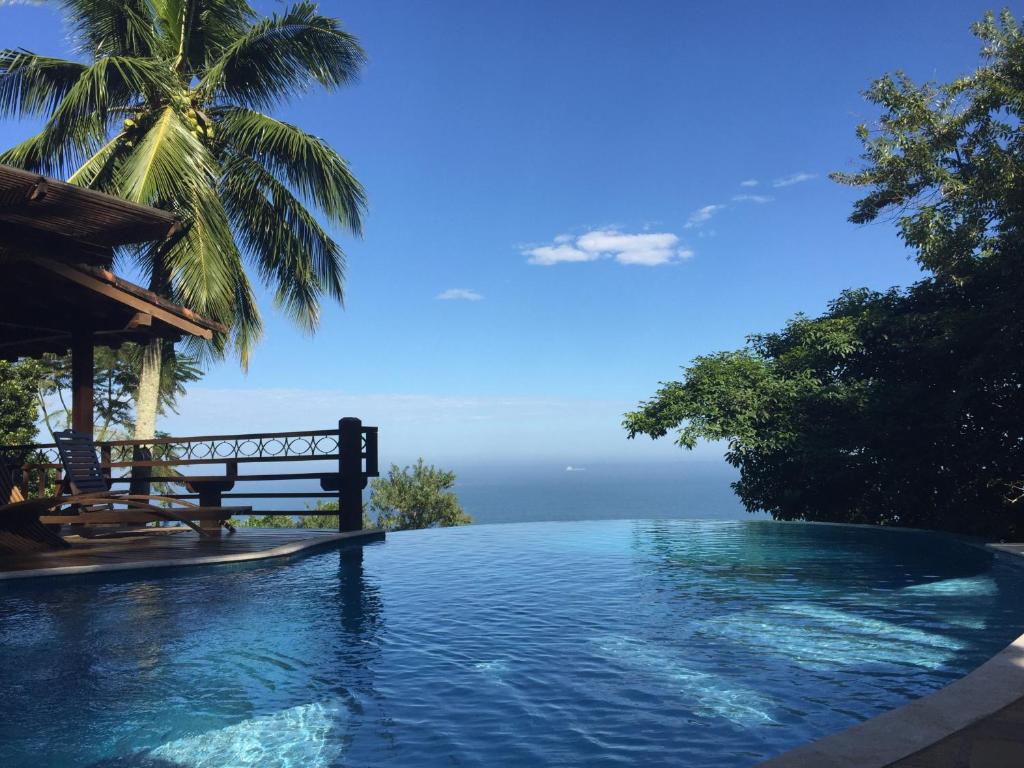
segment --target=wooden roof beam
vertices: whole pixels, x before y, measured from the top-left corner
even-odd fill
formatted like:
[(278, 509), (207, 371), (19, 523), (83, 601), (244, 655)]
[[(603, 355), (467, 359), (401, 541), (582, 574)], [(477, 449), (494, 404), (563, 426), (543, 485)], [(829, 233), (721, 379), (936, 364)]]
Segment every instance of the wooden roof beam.
[(136, 310), (186, 333), (209, 340), (213, 337), (213, 331), (155, 304), (79, 270), (57, 262), (41, 263), (41, 265), (69, 280)]

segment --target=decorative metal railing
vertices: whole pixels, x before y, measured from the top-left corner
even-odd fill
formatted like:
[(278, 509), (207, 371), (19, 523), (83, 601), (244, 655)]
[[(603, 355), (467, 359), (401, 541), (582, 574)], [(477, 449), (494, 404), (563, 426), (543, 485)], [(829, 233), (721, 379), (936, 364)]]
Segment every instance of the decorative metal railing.
[[(172, 463), (177, 465), (218, 464), (226, 461), (245, 462), (265, 462), (338, 459), (339, 431), (335, 429), (251, 434), (156, 438), (148, 441), (128, 440), (100, 441), (96, 443), (105, 467), (114, 468), (147, 466), (147, 462), (137, 459), (137, 450), (144, 445), (150, 447), (153, 467)], [(1, 449), (9, 452), (30, 451), (35, 455), (33, 465), (57, 470), (61, 467), (56, 445), (49, 443), (29, 446), (13, 446)], [(364, 458), (370, 450), (371, 458), (375, 458), (377, 427), (362, 427), (361, 446)]]
[[(341, 528), (346, 531), (361, 526), (361, 492), (369, 477), (378, 476), (378, 428), (364, 427), (358, 419), (346, 418), (334, 429), (180, 437), (161, 437), (146, 441), (130, 440), (97, 441), (96, 445), (101, 466), (111, 485), (128, 484), (134, 492), (149, 492), (150, 484), (163, 483), (162, 494), (184, 499), (198, 499), (203, 506), (221, 505), (223, 500), (337, 499), (341, 510)], [(7, 457), (28, 457), (19, 461), (21, 490), (30, 495), (53, 495), (64, 487), (63, 469), (55, 443), (0, 447), (0, 454)], [(296, 461), (315, 462), (335, 462), (333, 467), (310, 472), (283, 472), (239, 473), (239, 466)], [(319, 480), (318, 490), (234, 490), (237, 483), (289, 483)], [(317, 512), (309, 509), (254, 509), (254, 514), (282, 513), (297, 515)], [(223, 464), (223, 474), (196, 473), (192, 467)], [(358, 523), (352, 507), (358, 507)]]

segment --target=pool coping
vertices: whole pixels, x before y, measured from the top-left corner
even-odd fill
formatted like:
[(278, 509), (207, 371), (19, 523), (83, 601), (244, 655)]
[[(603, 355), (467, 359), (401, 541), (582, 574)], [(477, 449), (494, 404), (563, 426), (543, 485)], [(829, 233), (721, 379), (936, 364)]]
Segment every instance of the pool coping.
[[(915, 754), (991, 716), (1024, 697), (1024, 633), (998, 653), (973, 671), (937, 691), (841, 731), (808, 743), (758, 764), (758, 768), (883, 768)], [(985, 544), (953, 536), (967, 545), (991, 552), (999, 562), (1024, 568), (1024, 546), (1009, 544)]]
[(229, 564), (294, 557), (313, 553), (342, 543), (361, 544), (385, 539), (385, 531), (381, 529), (366, 529), (358, 531), (344, 532), (305, 539), (254, 552), (250, 552), (133, 562), (51, 567), (4, 572), (0, 572), (0, 581), (8, 581), (34, 578), (75, 576), (116, 572), (135, 571)]

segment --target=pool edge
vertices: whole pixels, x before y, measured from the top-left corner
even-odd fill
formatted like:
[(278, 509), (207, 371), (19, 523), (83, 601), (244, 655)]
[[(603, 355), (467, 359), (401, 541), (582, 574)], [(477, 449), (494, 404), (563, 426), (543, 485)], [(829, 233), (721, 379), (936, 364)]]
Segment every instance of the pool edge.
[(254, 552), (122, 563), (54, 567), (4, 572), (0, 573), (0, 581), (10, 581), (37, 578), (48, 578), (99, 574), (117, 572), (158, 570), (214, 565), (218, 565), (286, 558), (309, 554), (342, 543), (366, 543), (385, 539), (384, 529), (366, 529), (301, 540)]

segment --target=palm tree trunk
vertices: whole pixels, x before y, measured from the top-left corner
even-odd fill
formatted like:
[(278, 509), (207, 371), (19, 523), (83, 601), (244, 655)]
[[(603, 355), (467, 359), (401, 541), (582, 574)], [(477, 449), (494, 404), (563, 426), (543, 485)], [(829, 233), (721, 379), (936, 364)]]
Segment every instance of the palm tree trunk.
[(136, 403), (136, 414), (134, 440), (150, 440), (155, 437), (156, 418), (159, 401), (162, 359), (162, 339), (154, 338), (147, 343), (144, 349)]

